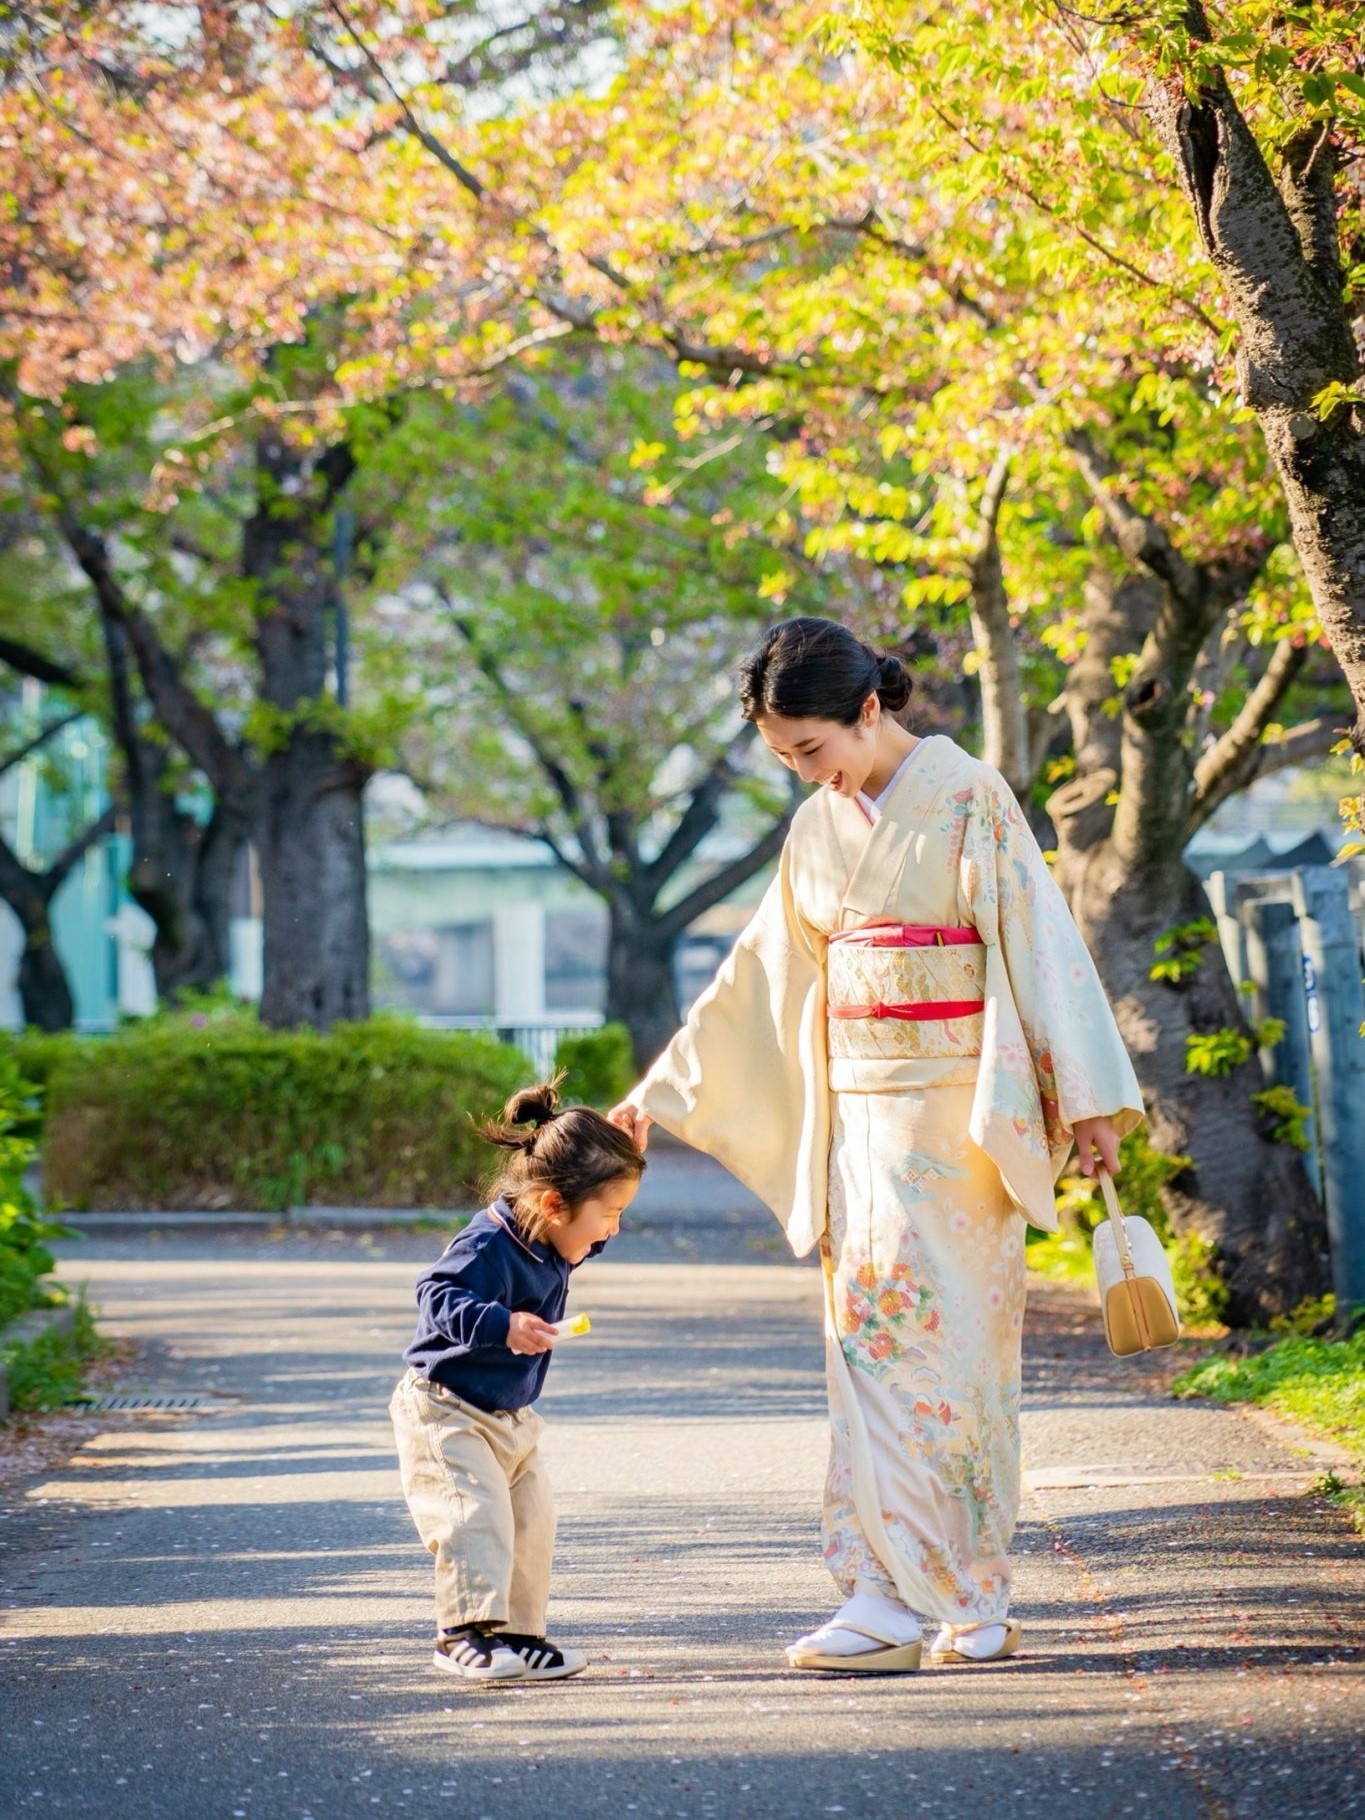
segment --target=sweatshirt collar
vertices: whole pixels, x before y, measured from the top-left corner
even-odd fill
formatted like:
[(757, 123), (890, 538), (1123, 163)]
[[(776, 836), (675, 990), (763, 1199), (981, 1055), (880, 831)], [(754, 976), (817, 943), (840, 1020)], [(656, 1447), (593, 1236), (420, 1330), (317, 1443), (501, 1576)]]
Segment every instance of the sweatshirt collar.
[(485, 1211), (490, 1220), (503, 1229), (517, 1246), (528, 1256), (540, 1263), (563, 1264), (563, 1260), (555, 1249), (544, 1241), (532, 1239), (522, 1232), (511, 1204), (503, 1197), (498, 1197)]

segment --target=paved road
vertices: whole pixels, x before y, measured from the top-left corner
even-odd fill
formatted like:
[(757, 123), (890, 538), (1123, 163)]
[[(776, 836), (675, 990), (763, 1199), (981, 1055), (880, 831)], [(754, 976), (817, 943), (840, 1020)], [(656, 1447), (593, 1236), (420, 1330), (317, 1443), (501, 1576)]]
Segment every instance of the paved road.
[(428, 1671), (428, 1570), (399, 1496), (384, 1408), (409, 1325), (413, 1271), (441, 1242), (429, 1234), (104, 1233), (66, 1251), (115, 1330), (140, 1344), (128, 1384), (206, 1395), (210, 1407), (188, 1415), (115, 1415), (66, 1462), (24, 1488), (0, 1524), (0, 1816), (81, 1815), (88, 1820), (355, 1820), (358, 1816), (579, 1817), (976, 1816), (1246, 1820), (1362, 1813), (1362, 1553), (1337, 1516), (1306, 1495), (1313, 1462), (1238, 1413), (1166, 1402), (1141, 1370), (1109, 1361), (1087, 1313), (1055, 1291), (1034, 1296), (1029, 1341), (1028, 1486), (1017, 1556), (1027, 1652), (1010, 1664), (872, 1681), (791, 1675), (779, 1647), (832, 1603), (815, 1538), (824, 1449), (816, 1271), (775, 1260), (770, 1233), (713, 1183), (712, 1217), (636, 1232), (577, 1280), (596, 1331), (557, 1359), (544, 1405), (561, 1516), (554, 1632), (589, 1649), (591, 1672), (556, 1687), (470, 1691)]

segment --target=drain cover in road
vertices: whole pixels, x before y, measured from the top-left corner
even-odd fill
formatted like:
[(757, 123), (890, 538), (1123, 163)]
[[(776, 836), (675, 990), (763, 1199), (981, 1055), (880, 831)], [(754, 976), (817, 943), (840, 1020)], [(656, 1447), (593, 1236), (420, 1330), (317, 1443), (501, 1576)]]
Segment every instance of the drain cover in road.
[(213, 1399), (194, 1395), (181, 1395), (145, 1396), (106, 1394), (75, 1397), (69, 1400), (69, 1406), (94, 1412), (143, 1410), (160, 1411), (174, 1411), (195, 1409), (213, 1406)]

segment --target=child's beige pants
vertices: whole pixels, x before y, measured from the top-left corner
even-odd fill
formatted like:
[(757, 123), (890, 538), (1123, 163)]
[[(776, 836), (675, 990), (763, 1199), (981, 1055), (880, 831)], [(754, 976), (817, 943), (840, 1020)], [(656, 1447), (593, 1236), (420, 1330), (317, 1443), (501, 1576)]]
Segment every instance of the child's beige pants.
[(548, 1479), (537, 1452), (544, 1421), (534, 1410), (486, 1412), (410, 1369), (396, 1387), (391, 1404), (404, 1493), (418, 1533), (435, 1560), (435, 1587), (438, 1630), (479, 1623), (537, 1636), (544, 1636), (556, 1519)]

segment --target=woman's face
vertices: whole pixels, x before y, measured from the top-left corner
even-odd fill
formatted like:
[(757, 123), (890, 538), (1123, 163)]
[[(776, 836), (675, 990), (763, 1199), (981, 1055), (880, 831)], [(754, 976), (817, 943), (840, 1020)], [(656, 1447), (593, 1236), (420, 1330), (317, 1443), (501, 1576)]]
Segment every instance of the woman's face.
[(876, 759), (880, 704), (875, 692), (864, 702), (858, 721), (851, 727), (821, 718), (790, 719), (779, 715), (764, 716), (756, 721), (760, 734), (769, 749), (804, 781), (820, 784), (851, 800), (865, 784)]

